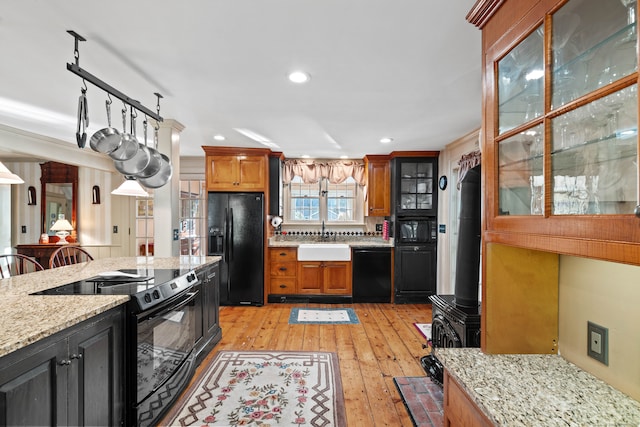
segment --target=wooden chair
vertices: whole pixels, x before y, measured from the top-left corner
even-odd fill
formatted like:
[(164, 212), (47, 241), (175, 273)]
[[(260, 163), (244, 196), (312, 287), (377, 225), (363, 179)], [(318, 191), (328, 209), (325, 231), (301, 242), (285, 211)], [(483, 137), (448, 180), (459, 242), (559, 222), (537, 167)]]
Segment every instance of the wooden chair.
[(49, 267), (52, 268), (80, 263), (90, 261), (94, 259), (87, 251), (77, 246), (61, 246), (52, 253), (49, 262)]
[(31, 257), (19, 254), (7, 254), (3, 255), (0, 255), (0, 278), (4, 278), (28, 273), (37, 271), (44, 270), (43, 266)]

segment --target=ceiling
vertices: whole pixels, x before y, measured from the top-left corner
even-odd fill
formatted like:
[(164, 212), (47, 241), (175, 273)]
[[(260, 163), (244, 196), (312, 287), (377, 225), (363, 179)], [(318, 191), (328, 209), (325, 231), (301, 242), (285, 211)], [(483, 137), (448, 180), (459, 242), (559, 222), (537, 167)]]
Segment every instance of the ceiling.
[[(162, 94), (160, 115), (184, 125), (180, 140), (180, 156), (204, 156), (202, 145), (266, 147), (234, 130), (247, 129), (264, 137), (288, 157), (360, 158), (365, 154), (380, 154), (405, 150), (436, 150), (478, 128), (481, 120), (481, 32), (464, 19), (476, 0), (182, 0), (4, 0), (0, 15), (0, 124), (75, 144), (77, 105), (83, 80), (66, 69), (66, 63), (74, 63), (74, 38), (66, 32), (71, 29), (88, 40), (79, 44), (79, 65), (89, 72), (155, 112), (156, 104), (155, 91)], [(88, 84), (90, 135), (106, 126), (105, 91)], [(304, 85), (288, 82), (287, 73), (298, 68), (310, 73), (312, 79)], [(112, 107), (113, 125), (122, 129), (121, 102), (115, 99)], [(138, 138), (143, 136), (141, 115), (137, 126)], [(379, 143), (382, 137), (394, 138), (390, 144)], [(214, 135), (223, 135), (226, 139), (220, 142), (213, 139)]]

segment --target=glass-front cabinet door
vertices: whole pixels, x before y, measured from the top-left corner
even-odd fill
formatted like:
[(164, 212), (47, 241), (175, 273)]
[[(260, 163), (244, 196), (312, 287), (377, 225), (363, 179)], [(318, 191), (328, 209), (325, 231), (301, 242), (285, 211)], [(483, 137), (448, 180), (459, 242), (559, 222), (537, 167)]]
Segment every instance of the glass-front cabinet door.
[(638, 202), (638, 129), (636, 0), (569, 0), (545, 19), (495, 62), (495, 82), (497, 105), (497, 124), (494, 137), (498, 164), (497, 176), (498, 196), (495, 200), (498, 216), (517, 215), (544, 216), (633, 214)]
[(424, 215), (429, 216), (437, 214), (437, 189), (434, 184), (437, 174), (437, 159), (433, 158), (422, 158), (418, 159), (398, 159), (398, 180), (399, 186), (396, 213), (400, 215), (416, 216), (420, 216)]

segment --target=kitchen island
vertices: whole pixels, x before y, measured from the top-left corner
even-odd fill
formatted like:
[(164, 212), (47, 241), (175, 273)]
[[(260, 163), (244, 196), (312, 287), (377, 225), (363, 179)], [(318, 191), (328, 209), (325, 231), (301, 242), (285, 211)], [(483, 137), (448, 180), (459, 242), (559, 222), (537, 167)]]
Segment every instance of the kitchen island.
[[(191, 378), (198, 353), (210, 350), (222, 337), (218, 321), (218, 257), (183, 257), (165, 258), (139, 257), (102, 259), (23, 275), (0, 280), (0, 307), (4, 314), (0, 321), (0, 399), (4, 403), (0, 409), (0, 425), (152, 425), (172, 404)], [(116, 270), (137, 274), (127, 282), (119, 272), (117, 281), (105, 282)], [(31, 295), (52, 289), (53, 294)], [(98, 283), (92, 278), (103, 274), (103, 278)]]
[(185, 257), (166, 258), (140, 257), (130, 257), (99, 259), (90, 262), (56, 268), (8, 278), (0, 280), (0, 309), (2, 313), (0, 317), (0, 357), (40, 340), (129, 301), (130, 296), (122, 295), (31, 295), (29, 294), (94, 276), (101, 272), (123, 269), (150, 268), (165, 268), (196, 269), (201, 266), (219, 261), (219, 257)]
[(469, 425), (522, 426), (640, 426), (640, 403), (557, 355), (529, 354), (504, 354), (492, 355), (483, 353), (477, 348), (436, 348), (435, 354), (445, 367), (444, 396), (445, 419), (454, 424), (465, 422)]

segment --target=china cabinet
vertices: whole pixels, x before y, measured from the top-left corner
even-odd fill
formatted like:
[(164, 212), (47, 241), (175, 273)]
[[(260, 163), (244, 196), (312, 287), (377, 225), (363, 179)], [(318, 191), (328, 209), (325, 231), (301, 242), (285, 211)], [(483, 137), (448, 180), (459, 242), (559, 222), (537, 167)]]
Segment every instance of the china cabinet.
[[(638, 96), (637, 17), (636, 2), (627, 0), (509, 0), (478, 0), (466, 19), (482, 29), (483, 41), (483, 172), (484, 214), (482, 347), (485, 352), (557, 353), (557, 275), (542, 273), (557, 270), (559, 253), (640, 265), (640, 223), (638, 206)], [(508, 307), (490, 303), (501, 295), (509, 295)], [(526, 339), (521, 332), (526, 325), (534, 326)], [(541, 263), (535, 268), (530, 268), (533, 261)]]
[(370, 216), (390, 216), (390, 171), (389, 156), (383, 155), (368, 155), (364, 157), (367, 174), (367, 195), (365, 211), (365, 215)]
[(247, 149), (227, 147), (205, 147), (206, 159), (206, 172), (207, 190), (212, 191), (267, 191), (268, 175), (268, 155), (271, 150), (255, 149)]
[[(534, 2), (514, 0), (508, 2), (480, 1), (467, 17), (472, 22), (483, 27), (484, 73), (483, 163), (496, 166), (483, 168), (485, 183), (485, 221), (488, 241), (544, 250), (554, 246), (561, 253), (638, 264), (640, 260), (640, 221), (634, 214), (638, 202), (637, 133), (638, 121), (636, 23), (635, 1), (630, 3), (626, 0), (541, 0)], [(480, 10), (494, 12), (489, 17)]]
[(394, 192), (393, 196), (394, 212), (396, 216), (437, 216), (437, 155), (433, 156), (423, 157), (400, 157), (392, 159), (394, 177), (393, 188)]

